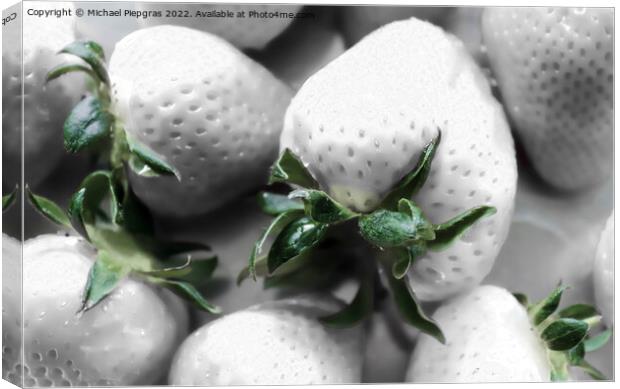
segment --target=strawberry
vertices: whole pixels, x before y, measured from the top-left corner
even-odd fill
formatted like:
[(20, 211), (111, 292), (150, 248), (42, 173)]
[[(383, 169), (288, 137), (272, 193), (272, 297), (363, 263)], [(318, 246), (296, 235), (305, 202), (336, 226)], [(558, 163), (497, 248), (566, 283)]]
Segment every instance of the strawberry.
[(21, 254), (21, 242), (14, 238), (3, 233), (2, 236), (2, 326), (3, 330), (2, 335), (2, 378), (16, 385), (21, 383), (17, 375), (10, 372), (9, 366), (13, 366), (20, 360), (19, 352), (21, 345), (21, 299), (21, 291), (22, 291), (20, 262)]
[[(187, 311), (172, 307), (183, 303), (161, 295), (170, 292), (154, 289), (139, 281), (127, 279), (120, 283), (115, 291), (101, 304), (80, 316), (75, 316), (82, 304), (82, 287), (86, 282), (96, 253), (82, 238), (56, 235), (43, 235), (25, 242), (23, 261), (23, 301), (24, 349), (18, 346), (9, 353), (16, 356), (23, 350), (24, 386), (113, 385), (151, 384), (164, 372), (169, 357), (183, 335), (187, 332)], [(6, 337), (10, 339), (20, 339), (19, 328), (8, 325)], [(19, 378), (21, 371), (20, 364), (6, 366), (6, 376), (13, 374)], [(8, 296), (10, 304), (19, 304), (15, 296)]]
[(362, 329), (328, 329), (316, 320), (317, 316), (335, 311), (341, 304), (336, 300), (316, 295), (311, 295), (265, 303), (225, 316), (198, 329), (187, 338), (175, 355), (170, 375), (170, 385), (220, 386), (225, 385), (294, 385), (356, 383), (361, 381), (361, 356), (363, 352)]
[(115, 126), (124, 128), (129, 136), (149, 147), (162, 159), (175, 167), (178, 180), (173, 177), (154, 177), (133, 165), (129, 178), (136, 195), (155, 213), (170, 217), (184, 217), (207, 212), (260, 185), (266, 177), (269, 165), (277, 157), (277, 138), (281, 130), (283, 113), (291, 97), (291, 90), (262, 67), (216, 36), (182, 27), (170, 26), (159, 26), (136, 31), (119, 42), (110, 61), (112, 108), (115, 114)]
[(592, 350), (601, 346), (599, 337), (586, 338), (589, 329), (601, 319), (591, 307), (584, 305), (571, 306), (556, 313), (564, 287), (559, 287), (540, 303), (528, 305), (520, 294), (522, 304), (504, 288), (487, 285), (477, 288), (442, 305), (434, 315), (450, 341), (444, 346), (424, 334), (420, 336), (410, 362), (407, 380), (413, 382), (522, 382), (558, 380), (566, 380), (569, 376), (569, 367), (580, 367), (599, 379), (601, 374), (584, 360), (585, 350)]
[(594, 289), (597, 306), (601, 309), (606, 326), (612, 329), (614, 322), (614, 311), (613, 307), (614, 285), (614, 213), (612, 212), (606, 223), (596, 250), (596, 256), (594, 264), (593, 278)]
[(239, 48), (261, 49), (270, 41), (284, 30), (294, 19), (289, 16), (285, 17), (277, 16), (283, 13), (289, 15), (293, 15), (300, 10), (302, 6), (298, 4), (280, 5), (258, 4), (168, 4), (146, 3), (136, 3), (136, 10), (145, 13), (155, 13), (150, 16), (138, 19), (143, 27), (149, 27), (157, 25), (177, 25), (207, 32), (221, 37)]
[(565, 297), (567, 303), (585, 302), (594, 304), (594, 297), (592, 287), (592, 273), (594, 262), (594, 255), (602, 227), (613, 206), (613, 184), (610, 180), (604, 185), (580, 196), (558, 196), (556, 192), (536, 179), (532, 172), (521, 168), (515, 203), (515, 209), (510, 228), (510, 232), (501, 250), (491, 271), (484, 282), (517, 291), (525, 291), (531, 299), (541, 299), (561, 281), (571, 287), (571, 293)]
[(400, 20), (408, 19), (412, 17), (438, 24), (441, 23), (451, 10), (449, 7), (430, 7), (408, 6), (345, 6), (341, 8), (341, 20), (343, 31), (347, 43), (350, 47), (361, 40), (364, 36), (381, 27), (392, 22)]
[[(374, 293), (387, 283), (406, 322), (442, 339), (441, 331), (421, 310), (416, 300), (440, 300), (473, 287), (488, 273), (507, 234), (513, 207), (517, 171), (512, 139), (500, 106), (491, 96), (488, 84), (461, 44), (430, 23), (412, 19), (388, 25), (374, 32), (312, 76), (302, 87), (288, 107), (281, 139), (281, 155), (272, 168), (270, 183), (285, 182), (299, 188), (286, 195), (263, 193), (263, 209), (276, 217), (251, 252), (247, 274), (281, 278), (306, 271), (327, 274), (330, 266), (340, 263), (354, 273), (347, 273), (360, 281), (360, 289), (348, 308), (339, 316), (325, 319), (333, 324), (356, 323), (366, 317), (374, 303)], [(355, 248), (357, 260), (320, 260), (328, 255), (314, 253), (330, 240), (344, 249), (347, 245)], [(268, 253), (261, 253), (266, 237), (276, 237)], [(377, 281), (377, 268), (381, 268), (387, 277)], [(416, 46), (415, 53), (406, 48)]]
[(612, 164), (613, 71), (612, 60), (613, 13), (611, 9), (599, 8), (526, 8), (495, 7), (486, 9), (483, 15), (482, 31), (491, 67), (495, 75), (508, 113), (514, 123), (514, 127), (533, 166), (543, 179), (557, 189), (569, 191), (585, 190), (599, 184), (609, 177)]
[[(57, 52), (75, 39), (70, 18), (43, 18), (28, 15), (17, 10), (18, 17), (3, 27), (2, 82), (3, 88), (2, 92), (3, 162), (8, 166), (20, 166), (22, 155), (22, 113), (23, 115), (23, 135), (24, 167), (25, 180), (32, 185), (36, 185), (49, 175), (61, 160), (63, 153), (61, 133), (62, 123), (72, 107), (80, 98), (83, 86), (79, 78), (69, 77), (53, 84), (46, 84), (45, 77), (48, 69), (68, 59), (65, 55), (58, 56)], [(20, 169), (6, 169), (2, 179), (5, 185), (12, 186), (20, 181)], [(54, 8), (58, 5), (38, 2), (31, 5), (37, 9), (43, 10)]]

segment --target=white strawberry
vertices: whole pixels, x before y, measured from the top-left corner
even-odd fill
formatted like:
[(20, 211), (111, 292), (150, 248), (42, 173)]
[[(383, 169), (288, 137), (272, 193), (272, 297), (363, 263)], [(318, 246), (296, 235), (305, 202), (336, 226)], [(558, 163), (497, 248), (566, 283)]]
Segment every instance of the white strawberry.
[(614, 323), (614, 311), (613, 307), (614, 297), (614, 215), (613, 211), (611, 215), (608, 219), (597, 247), (593, 273), (594, 279), (593, 278), (595, 296), (597, 305), (601, 311), (606, 324), (611, 329)]
[(451, 246), (439, 252), (428, 252), (415, 261), (410, 276), (411, 286), (421, 300), (439, 300), (476, 285), (489, 272), (507, 234), (513, 207), (517, 173), (512, 139), (501, 107), (492, 97), (487, 82), (460, 42), (429, 23), (412, 19), (388, 25), (376, 31), (311, 77), (302, 87), (287, 110), (280, 149), (288, 148), (300, 158), (324, 190), (337, 201), (354, 211), (366, 213), (375, 209), (386, 194), (414, 167), (427, 143), (441, 130), (442, 137), (426, 184), (413, 199), (432, 223), (441, 223), (458, 213), (479, 205), (495, 206), (497, 214), (477, 223)]
[(497, 80), (507, 111), (514, 123), (514, 127), (534, 167), (546, 182), (561, 190), (586, 190), (608, 178), (612, 169), (613, 67), (613, 13), (611, 9), (599, 8), (531, 8), (493, 7), (485, 10), (483, 15), (482, 32), (492, 70)]
[(430, 7), (408, 6), (346, 6), (342, 8), (340, 17), (345, 38), (348, 45), (352, 45), (361, 40), (364, 36), (381, 27), (392, 22), (400, 20), (408, 19), (412, 17), (438, 24), (448, 15), (451, 10), (449, 7)]
[(342, 305), (335, 300), (316, 295), (311, 295), (261, 304), (223, 317), (200, 328), (188, 337), (175, 355), (170, 375), (170, 385), (181, 385), (217, 386), (226, 385), (296, 385), (354, 383), (360, 382), (363, 345), (361, 328), (353, 329), (329, 329), (317, 321), (317, 317), (323, 316), (338, 309)]
[(117, 125), (123, 127), (132, 136), (152, 149), (178, 170), (181, 178), (180, 182), (174, 177), (142, 177), (132, 172), (130, 179), (133, 189), (141, 200), (155, 213), (173, 217), (185, 217), (209, 211), (259, 186), (265, 181), (269, 166), (277, 155), (277, 139), (281, 130), (284, 111), (291, 97), (291, 90), (262, 67), (216, 36), (182, 27), (170, 26), (159, 26), (136, 31), (119, 42), (110, 61), (110, 74), (113, 106), (117, 116)]
[(2, 378), (16, 385), (21, 385), (19, 375), (14, 372), (10, 372), (8, 366), (14, 366), (20, 359), (21, 338), (20, 334), (22, 330), (21, 309), (22, 293), (22, 280), (20, 263), (21, 253), (21, 243), (16, 239), (3, 233), (2, 238), (2, 350)]
[[(42, 181), (59, 163), (64, 153), (62, 139), (63, 122), (73, 106), (79, 100), (83, 90), (82, 78), (71, 76), (52, 84), (46, 84), (46, 74), (53, 67), (65, 61), (68, 57), (56, 55), (64, 46), (75, 39), (72, 27), (73, 19), (68, 16), (43, 18), (18, 11), (16, 19), (3, 27), (2, 86), (3, 163), (9, 166), (20, 166), (22, 145), (22, 112), (23, 114), (23, 128), (24, 172), (26, 182), (35, 185)], [(11, 187), (20, 180), (20, 170), (16, 168), (5, 170), (3, 177), (4, 184)], [(42, 2), (32, 2), (31, 8), (41, 10), (49, 10), (59, 5)], [(10, 14), (5, 11), (3, 15)]]
[[(281, 5), (259, 4), (169, 4), (145, 3), (136, 3), (136, 10), (143, 12), (153, 12), (159, 15), (139, 19), (140, 24), (145, 27), (157, 25), (177, 25), (199, 30), (217, 35), (240, 48), (261, 49), (270, 41), (284, 30), (295, 18), (280, 15), (280, 14), (293, 15), (300, 10), (302, 6), (298, 4)], [(233, 16), (216, 16), (216, 12), (232, 13)]]
[[(23, 351), (24, 361), (9, 365), (3, 365), (3, 376), (7, 377), (11, 375), (19, 379), (24, 365), (24, 386), (111, 385), (153, 384), (166, 371), (170, 356), (188, 329), (187, 312), (178, 299), (163, 295), (168, 291), (154, 289), (141, 282), (131, 279), (123, 280), (108, 298), (90, 310), (80, 315), (76, 314), (83, 304), (82, 294), (95, 254), (95, 250), (81, 238), (56, 235), (42, 235), (25, 243), (23, 262), (23, 308), (24, 344), (11, 351), (13, 357)], [(19, 339), (20, 334), (17, 326), (8, 326), (5, 330), (7, 339)], [(8, 311), (3, 313), (3, 322), (16, 319), (20, 317), (7, 318)]]
[(592, 373), (597, 373), (583, 358), (583, 354), (575, 351), (581, 347), (588, 348), (590, 339), (584, 340), (589, 327), (597, 320), (596, 316), (574, 319), (563, 310), (557, 314), (553, 314), (559, 303), (558, 289), (541, 305), (530, 305), (527, 310), (512, 294), (500, 287), (485, 285), (477, 288), (444, 304), (434, 314), (448, 340), (445, 346), (425, 334), (420, 336), (410, 362), (407, 381), (428, 383), (487, 382), (537, 382), (567, 379), (569, 366), (579, 364)]

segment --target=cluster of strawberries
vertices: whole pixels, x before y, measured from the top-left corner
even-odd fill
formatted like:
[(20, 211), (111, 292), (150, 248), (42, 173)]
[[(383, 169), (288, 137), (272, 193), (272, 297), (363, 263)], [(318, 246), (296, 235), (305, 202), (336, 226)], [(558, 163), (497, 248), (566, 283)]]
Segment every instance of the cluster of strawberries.
[[(3, 234), (3, 379), (28, 386), (172, 384), (209, 386), (381, 382), (491, 382), (568, 380), (579, 376), (578, 369), (599, 380), (606, 377), (584, 357), (606, 346), (613, 326), (613, 213), (610, 207), (589, 204), (594, 196), (609, 196), (613, 154), (613, 14), (610, 9), (532, 8), (306, 7), (320, 19), (152, 18), (123, 20), (115, 29), (93, 18), (23, 21), (23, 75), (17, 28), (3, 30), (3, 185), (19, 185), (23, 128), (25, 195), (32, 207), (63, 229), (61, 234), (41, 234), (24, 242), (20, 268), (20, 241)], [(229, 5), (230, 10), (299, 12), (303, 6)], [(596, 301), (596, 306), (577, 304), (557, 309), (572, 285), (578, 297)], [(80, 183), (68, 194), (59, 188), (57, 176), (78, 176)], [(135, 3), (137, 11), (167, 10), (167, 4)], [(84, 172), (68, 174), (67, 152)], [(549, 241), (582, 251), (554, 248), (541, 255)], [(212, 6), (183, 4), (189, 14)], [(532, 289), (540, 301), (531, 302), (520, 292)], [(3, 209), (15, 198), (15, 193), (3, 197)], [(52, 231), (50, 225), (25, 231)]]

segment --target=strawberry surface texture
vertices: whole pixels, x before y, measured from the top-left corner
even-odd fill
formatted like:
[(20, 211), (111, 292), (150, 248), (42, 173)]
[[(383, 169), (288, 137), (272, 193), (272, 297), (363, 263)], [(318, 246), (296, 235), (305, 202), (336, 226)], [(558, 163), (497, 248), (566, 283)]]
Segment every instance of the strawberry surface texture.
[(613, 126), (613, 74), (612, 57), (613, 13), (609, 8), (543, 8), (491, 7), (484, 12), (482, 22), (483, 37), (491, 67), (497, 80), (507, 112), (514, 123), (514, 128), (537, 172), (550, 184), (559, 189), (569, 191), (585, 190), (604, 181), (611, 173)]

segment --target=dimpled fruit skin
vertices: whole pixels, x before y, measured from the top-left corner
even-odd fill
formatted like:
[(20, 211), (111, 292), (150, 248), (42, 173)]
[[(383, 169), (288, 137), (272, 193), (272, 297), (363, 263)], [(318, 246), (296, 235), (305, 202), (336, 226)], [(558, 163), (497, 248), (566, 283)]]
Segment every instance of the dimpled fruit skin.
[(278, 139), (282, 126), (283, 115), (291, 97), (292, 91), (265, 69), (244, 55), (228, 43), (213, 35), (178, 26), (158, 26), (137, 31), (127, 36), (117, 44), (110, 62), (113, 100), (117, 114), (127, 131), (151, 148), (179, 170), (182, 178), (180, 183), (173, 177), (144, 178), (133, 174), (129, 177), (134, 191), (154, 212), (166, 216), (181, 217), (204, 213), (266, 182), (269, 167), (277, 156)]
[(407, 371), (407, 381), (425, 383), (522, 382), (534, 382), (549, 381), (550, 371), (544, 346), (532, 330), (526, 311), (508, 291), (500, 287), (485, 285), (477, 288), (467, 294), (447, 302), (436, 311), (433, 317), (438, 323), (447, 339), (446, 346), (426, 334), (420, 335)]
[[(294, 13), (299, 11), (302, 5), (298, 4), (280, 5), (258, 4), (199, 4), (195, 5), (187, 4), (172, 5), (140, 2), (136, 4), (136, 10), (141, 11), (161, 11), (163, 17), (150, 17), (138, 19), (144, 27), (163, 24), (178, 25), (214, 34), (226, 40), (239, 48), (261, 49), (270, 41), (282, 32), (295, 19), (284, 17), (250, 17), (250, 11), (274, 13), (275, 12)], [(246, 17), (196, 17), (197, 11), (204, 13), (219, 11), (229, 11), (237, 15), (238, 12), (244, 12)], [(179, 16), (188, 14), (193, 17), (171, 17), (175, 11)], [(170, 15), (165, 11), (171, 11)]]
[[(80, 99), (83, 87), (80, 77), (65, 76), (46, 85), (45, 80), (47, 72), (56, 66), (71, 59), (69, 56), (60, 56), (56, 53), (65, 46), (75, 40), (72, 24), (73, 19), (69, 17), (57, 18), (41, 18), (27, 15), (24, 11), (23, 26), (23, 51), (24, 127), (25, 179), (31, 185), (35, 185), (44, 179), (58, 164), (64, 152), (63, 146), (62, 129), (64, 121), (72, 108)], [(18, 30), (8, 26), (3, 29), (2, 115), (3, 137), (3, 162), (18, 167), (21, 163), (21, 143), (22, 65)], [(5, 169), (7, 175), (3, 177), (3, 182), (8, 186), (12, 186), (20, 180), (20, 169), (15, 168), (11, 170)], [(51, 6), (36, 2), (36, 8), (42, 10)]]
[(18, 376), (5, 367), (8, 366), (13, 366), (19, 361), (19, 352), (21, 345), (21, 339), (20, 335), (21, 321), (20, 313), (21, 307), (21, 287), (20, 280), (22, 279), (19, 264), (21, 253), (20, 242), (16, 239), (2, 233), (2, 346), (2, 378), (16, 385), (22, 385)]
[[(94, 308), (80, 316), (76, 314), (81, 305), (81, 297), (94, 254), (93, 249), (80, 238), (55, 235), (43, 235), (25, 242), (23, 268), (24, 348), (24, 385), (29, 386), (76, 386), (152, 384), (161, 376), (174, 349), (178, 329), (177, 318), (160, 297), (159, 292), (140, 282), (130, 279), (123, 281), (111, 295)], [(7, 367), (3, 365), (3, 376), (12, 375), (18, 378), (22, 369), (17, 365), (9, 366), (12, 371), (4, 371)], [(9, 337), (18, 338), (18, 334), (12, 333)]]
[(265, 303), (227, 315), (200, 328), (186, 339), (175, 356), (171, 370), (169, 384), (176, 385), (222, 386), (227, 385), (294, 385), (355, 383), (361, 381), (361, 368), (363, 352), (362, 327), (358, 326), (348, 329), (330, 329), (315, 319), (336, 311), (341, 305), (337, 301), (314, 295), (309, 295)]
[(597, 248), (594, 269), (593, 277), (596, 305), (603, 316), (603, 319), (607, 327), (612, 328), (614, 323), (614, 311), (613, 307), (614, 297), (614, 214), (612, 214), (607, 221)]
[(337, 200), (350, 207), (364, 212), (371, 211), (404, 174), (413, 169), (424, 147), (435, 135), (437, 126), (441, 127), (442, 139), (433, 163), (429, 179), (414, 200), (433, 223), (443, 222), (470, 208), (485, 204), (497, 207), (497, 214), (478, 221), (469, 231), (447, 249), (440, 252), (429, 252), (415, 262), (410, 278), (412, 286), (421, 300), (438, 300), (477, 285), (488, 272), (507, 234), (513, 207), (517, 176), (513, 142), (501, 107), (491, 95), (488, 84), (459, 41), (429, 23), (412, 19), (393, 23), (373, 33), (311, 77), (302, 87), (287, 110), (280, 148), (288, 147), (299, 155), (324, 188)]
[(541, 8), (520, 8), (495, 7), (486, 9), (483, 15), (483, 36), (491, 66), (497, 79), (508, 113), (514, 121), (516, 130), (532, 163), (540, 175), (553, 186), (565, 190), (588, 189), (610, 176), (612, 162), (613, 73), (612, 56), (613, 12), (609, 9)]

